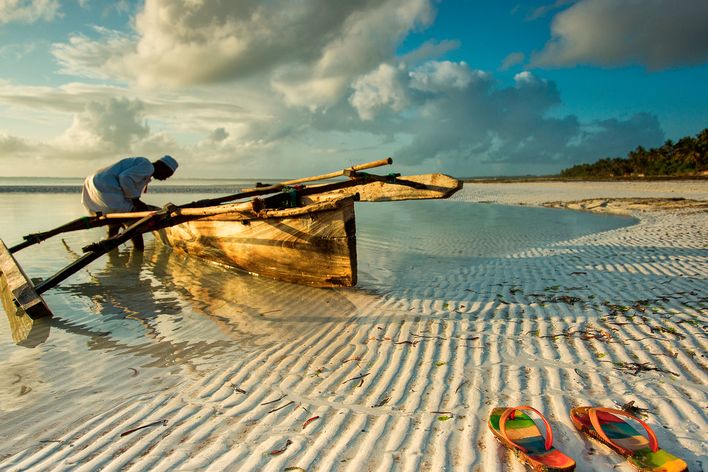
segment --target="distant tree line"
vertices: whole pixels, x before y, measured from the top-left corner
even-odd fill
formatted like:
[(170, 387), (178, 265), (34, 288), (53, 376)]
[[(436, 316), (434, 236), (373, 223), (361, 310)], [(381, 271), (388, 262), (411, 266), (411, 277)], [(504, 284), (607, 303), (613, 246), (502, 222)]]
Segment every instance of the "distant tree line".
[(560, 176), (570, 178), (603, 177), (679, 176), (692, 176), (708, 174), (708, 127), (694, 137), (684, 137), (675, 143), (668, 139), (662, 146), (646, 150), (642, 145), (629, 152), (626, 158), (605, 158), (591, 164), (579, 164), (561, 171)]

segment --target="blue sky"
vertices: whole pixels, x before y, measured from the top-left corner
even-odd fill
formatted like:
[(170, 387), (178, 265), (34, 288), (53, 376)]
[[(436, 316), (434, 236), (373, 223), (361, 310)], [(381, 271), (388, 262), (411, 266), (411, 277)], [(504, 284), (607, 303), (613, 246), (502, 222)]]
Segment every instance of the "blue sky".
[(649, 147), (697, 133), (708, 125), (708, 4), (703, 0), (551, 0), (547, 1), (375, 0), (336, 3), (329, 0), (216, 1), (166, 0), (100, 2), (95, 0), (7, 0), (0, 3), (0, 156), (4, 175), (81, 176), (124, 156), (173, 154), (180, 162), (179, 177), (239, 177), (302, 176), (392, 155), (398, 172), (444, 172), (459, 176), (549, 174), (576, 163), (625, 154), (638, 145)]

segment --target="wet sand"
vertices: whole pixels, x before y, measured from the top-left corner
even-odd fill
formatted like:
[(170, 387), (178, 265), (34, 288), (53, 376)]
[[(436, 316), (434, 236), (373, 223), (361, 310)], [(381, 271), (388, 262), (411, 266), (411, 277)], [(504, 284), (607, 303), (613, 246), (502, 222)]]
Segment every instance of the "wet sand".
[[(209, 266), (151, 247), (140, 260), (124, 249), (103, 267), (83, 272), (77, 282), (47, 298), (50, 305), (73, 316), (50, 322), (51, 335), (34, 349), (3, 349), (9, 355), (0, 374), (0, 468), (4, 470), (340, 470), (353, 471), (376, 470), (524, 470), (516, 458), (498, 444), (485, 424), (491, 407), (530, 404), (545, 413), (554, 429), (556, 446), (576, 459), (578, 471), (632, 470), (621, 456), (576, 432), (568, 416), (570, 407), (584, 405), (617, 407), (634, 400), (655, 432), (662, 447), (685, 459), (691, 470), (702, 470), (708, 445), (706, 332), (708, 216), (703, 205), (708, 198), (708, 184), (694, 181), (643, 184), (593, 183), (466, 184), (455, 201), (534, 205), (589, 200), (574, 207), (598, 211), (619, 207), (639, 220), (637, 224), (460, 265), (387, 290), (317, 290), (251, 277), (225, 277), (222, 268)], [(425, 242), (430, 251), (447, 243), (442, 230), (439, 239)], [(667, 199), (684, 198), (697, 201), (667, 206)], [(661, 198), (636, 208), (637, 198)], [(0, 336), (10, 336), (2, 324)]]

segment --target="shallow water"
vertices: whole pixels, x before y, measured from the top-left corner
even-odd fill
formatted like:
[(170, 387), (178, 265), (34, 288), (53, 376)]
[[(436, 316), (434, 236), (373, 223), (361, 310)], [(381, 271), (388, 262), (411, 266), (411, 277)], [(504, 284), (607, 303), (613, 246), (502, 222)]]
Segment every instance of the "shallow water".
[[(258, 347), (266, 334), (276, 337), (286, 334), (293, 319), (317, 321), (319, 316), (345, 316), (355, 308), (347, 301), (346, 292), (359, 291), (380, 295), (407, 287), (421, 286), (431, 279), (490, 258), (507, 257), (515, 253), (592, 233), (618, 228), (632, 223), (633, 219), (562, 210), (447, 201), (410, 201), (357, 205), (357, 242), (359, 281), (356, 288), (332, 290), (310, 288), (253, 276), (174, 253), (147, 236), (145, 254), (134, 253), (128, 244), (95, 262), (44, 295), (57, 317), (48, 325), (63, 331), (114, 340), (117, 346), (145, 343), (153, 344), (149, 334), (159, 322), (161, 330), (168, 329), (170, 338), (179, 339), (178, 333), (189, 330), (189, 321), (204, 322), (204, 316), (219, 331), (218, 320), (223, 313), (230, 315), (229, 342), (237, 335), (241, 344), (232, 349)], [(52, 228), (83, 214), (76, 194), (32, 193), (0, 193), (0, 235), (8, 246), (20, 241), (23, 234)], [(31, 278), (45, 278), (80, 256), (82, 246), (105, 236), (105, 228), (63, 234), (16, 253), (16, 258)], [(151, 194), (148, 202), (161, 205), (169, 201), (182, 203), (211, 196), (191, 193)], [(277, 327), (242, 322), (239, 316), (258, 316), (260, 320), (277, 320)], [(0, 341), (0, 352), (14, 349), (4, 324)], [(214, 334), (201, 333), (205, 340), (218, 339)], [(126, 318), (140, 318), (140, 323), (124, 323)], [(188, 344), (195, 338), (188, 336), (181, 340)], [(85, 333), (79, 326), (92, 326)]]
[(386, 289), (403, 285), (418, 285), (433, 277), (492, 258), (507, 257), (515, 253), (592, 233), (610, 230), (631, 224), (633, 220), (629, 218), (543, 208), (470, 203), (440, 200), (395, 202), (384, 204), (361, 204), (357, 206), (357, 235), (359, 259), (359, 287)]
[[(16, 445), (31, 445), (66, 430), (68, 424), (55, 424), (65, 405), (80, 402), (79, 412), (107, 411), (115, 404), (136, 396), (178, 388), (187, 377), (206, 375), (249, 354), (253, 355), (293, 337), (316, 336), (323, 323), (347, 330), (347, 319), (358, 313), (364, 296), (368, 306), (391, 291), (426, 285), (432, 278), (495, 257), (507, 257), (525, 249), (632, 224), (632, 219), (558, 210), (445, 201), (357, 204), (359, 285), (350, 289), (316, 289), (256, 277), (173, 253), (147, 237), (145, 254), (133, 254), (129, 244), (98, 260), (44, 295), (56, 317), (36, 323), (29, 338), (16, 345), (6, 319), (0, 320), (0, 411), (8, 412), (25, 408), (25, 413), (13, 415)], [(12, 193), (0, 193), (0, 236), (9, 245), (19, 242), (24, 234), (49, 229), (84, 214), (76, 193)], [(78, 258), (82, 246), (104, 236), (104, 228), (61, 235), (15, 254), (30, 277), (46, 277)], [(210, 196), (191, 192), (154, 194), (144, 200), (154, 204), (183, 203)]]

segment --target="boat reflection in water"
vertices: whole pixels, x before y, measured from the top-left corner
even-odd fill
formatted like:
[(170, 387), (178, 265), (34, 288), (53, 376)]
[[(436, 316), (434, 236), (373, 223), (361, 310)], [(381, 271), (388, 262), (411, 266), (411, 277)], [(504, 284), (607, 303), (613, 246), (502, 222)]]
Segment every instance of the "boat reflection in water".
[(347, 289), (314, 288), (256, 276), (228, 267), (188, 256), (156, 245), (151, 266), (152, 276), (164, 282), (165, 288), (176, 294), (185, 306), (185, 311), (201, 316), (215, 325), (225, 338), (235, 342), (243, 350), (256, 349), (321, 330), (323, 325), (344, 322), (357, 308), (349, 298)]
[(357, 309), (346, 290), (313, 288), (255, 276), (227, 267), (178, 253), (158, 243), (152, 243), (141, 253), (126, 247), (108, 253), (104, 267), (97, 270), (91, 266), (70, 283), (56, 288), (53, 302), (56, 316), (50, 319), (32, 320), (25, 316), (10, 316), (13, 339), (19, 345), (34, 347), (47, 340), (51, 328), (88, 337), (88, 349), (115, 349), (151, 355), (157, 364), (234, 351), (249, 351), (289, 339), (321, 331), (324, 324), (344, 322)]

